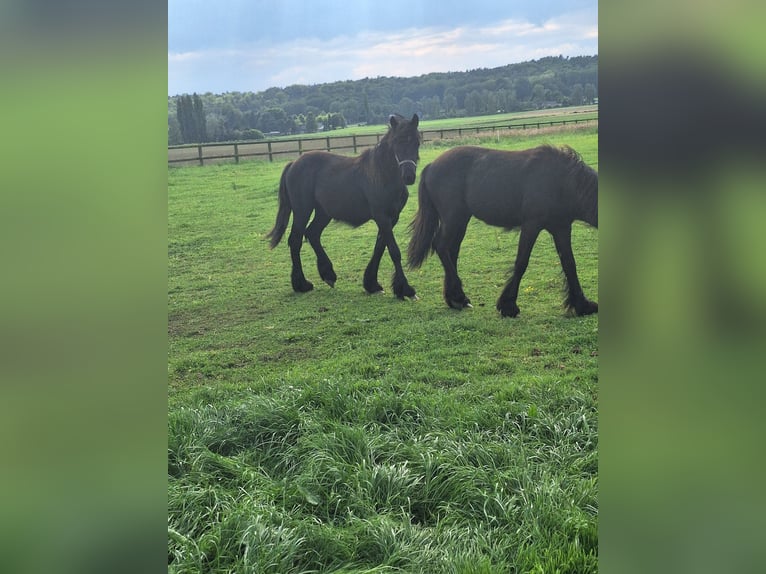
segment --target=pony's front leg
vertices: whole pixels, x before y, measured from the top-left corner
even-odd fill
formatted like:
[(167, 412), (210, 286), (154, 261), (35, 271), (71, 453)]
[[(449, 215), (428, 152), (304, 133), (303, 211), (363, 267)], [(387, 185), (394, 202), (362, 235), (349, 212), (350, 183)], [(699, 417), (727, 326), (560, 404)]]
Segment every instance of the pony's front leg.
[(565, 302), (565, 306), (579, 316), (591, 314), (598, 312), (598, 303), (588, 300), (584, 295), (577, 274), (575, 261), (571, 245), (571, 225), (559, 228), (552, 231), (554, 241), (567, 282), (567, 297)]
[(541, 230), (538, 226), (523, 226), (521, 230), (516, 260), (514, 264), (513, 272), (498, 300), (496, 306), (502, 317), (517, 317), (520, 311), (516, 302), (521, 279), (526, 271), (532, 249)]
[(386, 247), (385, 242), (380, 232), (378, 232), (376, 241), (371, 260), (365, 270), (363, 284), (366, 291), (370, 294), (380, 293), (383, 292), (383, 288), (378, 281), (377, 277), (378, 275), (379, 265)]
[(395, 295), (401, 300), (405, 297), (416, 298), (416, 292), (409, 284), (404, 273), (401, 262), (401, 253), (393, 234), (393, 223), (389, 220), (376, 221), (379, 229), (379, 236), (387, 249), (394, 265), (394, 275), (392, 281), (392, 287)]

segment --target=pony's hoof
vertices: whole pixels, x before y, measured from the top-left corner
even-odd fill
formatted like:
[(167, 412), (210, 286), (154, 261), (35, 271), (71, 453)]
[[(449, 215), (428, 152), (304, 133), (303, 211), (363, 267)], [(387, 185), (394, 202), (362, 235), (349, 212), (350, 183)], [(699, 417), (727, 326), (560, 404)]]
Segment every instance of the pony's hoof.
[(465, 308), (474, 308), (471, 304), (470, 299), (463, 294), (453, 298), (445, 294), (444, 298), (449, 307), (457, 310), (461, 310)]
[(410, 298), (417, 296), (415, 290), (411, 286), (407, 285), (400, 288), (394, 287), (394, 293), (398, 299), (403, 300), (405, 297)]
[(582, 316), (588, 315), (590, 314), (594, 314), (598, 312), (598, 303), (590, 301), (586, 301), (585, 304), (576, 310), (577, 315)]
[(385, 292), (383, 288), (378, 282), (373, 284), (365, 284), (364, 287), (365, 291), (369, 294), (380, 294)]
[(515, 303), (507, 304), (509, 303), (503, 304), (498, 303), (497, 308), (503, 318), (508, 317), (513, 318), (519, 316), (520, 310)]
[(303, 293), (311, 291), (314, 287), (312, 283), (308, 281), (306, 281), (297, 284), (293, 284), (293, 290), (299, 293)]
[(411, 301), (415, 302), (420, 300), (420, 298), (415, 294), (413, 294), (410, 298)]
[(337, 276), (335, 272), (331, 269), (323, 269), (325, 270), (320, 269), (320, 276), (325, 283), (334, 289), (335, 284), (337, 280)]

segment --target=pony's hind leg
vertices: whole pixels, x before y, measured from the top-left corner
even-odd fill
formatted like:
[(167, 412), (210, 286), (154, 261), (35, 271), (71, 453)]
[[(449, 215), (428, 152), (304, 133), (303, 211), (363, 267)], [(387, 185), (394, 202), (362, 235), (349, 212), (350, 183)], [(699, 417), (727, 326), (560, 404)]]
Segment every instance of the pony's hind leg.
[(304, 214), (293, 211), (293, 223), (288, 240), (288, 244), (290, 248), (292, 263), (291, 281), (294, 292), (307, 292), (313, 289), (313, 284), (306, 279), (303, 271), (300, 253), (303, 241), (303, 237), (306, 230), (306, 224), (309, 218), (310, 212)]
[(496, 304), (496, 308), (500, 312), (502, 317), (515, 317), (519, 315), (520, 311), (517, 302), (518, 293), (520, 282), (527, 268), (532, 249), (541, 230), (538, 226), (528, 225), (524, 225), (521, 230), (518, 247), (517, 255), (512, 274), (500, 296)]
[(443, 292), (444, 299), (449, 307), (460, 310), (472, 307), (470, 300), (465, 294), (457, 270), (457, 261), (461, 244), (468, 224), (468, 218), (464, 221), (445, 223), (440, 228), (433, 242), (433, 246), (442, 263), (445, 272)]
[(321, 234), (331, 220), (330, 216), (321, 208), (317, 206), (314, 218), (306, 230), (305, 234), (316, 255), (317, 261), (317, 268), (320, 276), (324, 282), (333, 287), (337, 279), (332, 263), (322, 245), (321, 244)]
[(370, 261), (365, 271), (363, 279), (363, 285), (366, 292), (370, 294), (381, 293), (385, 291), (378, 281), (378, 275), (379, 265), (386, 247), (382, 234), (378, 232), (372, 256)]
[(401, 262), (401, 252), (393, 233), (393, 224), (398, 218), (398, 214), (390, 219), (384, 217), (375, 219), (378, 226), (379, 234), (379, 241), (387, 248), (394, 267), (394, 273), (392, 281), (392, 288), (395, 296), (400, 299), (409, 298), (416, 298), (416, 294), (415, 290), (408, 282), (404, 273)]
[(565, 301), (565, 305), (569, 310), (573, 310), (576, 315), (581, 316), (596, 313), (598, 312), (598, 303), (588, 300), (584, 295), (577, 274), (575, 261), (571, 245), (571, 224), (551, 231), (560, 260), (567, 284), (567, 296)]

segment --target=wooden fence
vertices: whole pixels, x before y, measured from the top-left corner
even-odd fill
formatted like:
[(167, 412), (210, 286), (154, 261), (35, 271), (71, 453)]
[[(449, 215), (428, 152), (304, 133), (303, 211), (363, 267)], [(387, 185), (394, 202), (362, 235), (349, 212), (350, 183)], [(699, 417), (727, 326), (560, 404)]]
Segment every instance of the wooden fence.
[[(295, 159), (307, 151), (318, 150), (357, 154), (364, 149), (375, 146), (385, 134), (376, 134), (316, 137), (219, 143), (194, 144), (168, 147), (168, 165), (180, 165), (221, 163), (233, 160), (236, 164), (245, 159), (274, 160)], [(495, 133), (512, 130), (538, 129), (543, 127), (590, 122), (598, 122), (597, 117), (550, 120), (529, 119), (522, 123), (503, 122), (504, 123), (421, 131), (423, 142), (460, 137), (471, 134), (488, 133)]]

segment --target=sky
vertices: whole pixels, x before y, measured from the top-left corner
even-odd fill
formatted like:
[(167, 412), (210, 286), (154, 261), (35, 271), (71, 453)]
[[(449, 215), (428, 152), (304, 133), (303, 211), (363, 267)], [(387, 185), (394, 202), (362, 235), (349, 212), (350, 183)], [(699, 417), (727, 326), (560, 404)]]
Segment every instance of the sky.
[(551, 56), (598, 55), (598, 0), (319, 0), (168, 0), (168, 94), (260, 91), (297, 84), (315, 84), (383, 76), (417, 76), (428, 73), (490, 68)]

